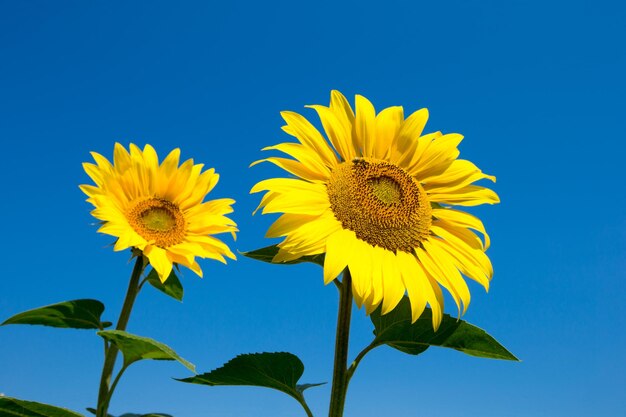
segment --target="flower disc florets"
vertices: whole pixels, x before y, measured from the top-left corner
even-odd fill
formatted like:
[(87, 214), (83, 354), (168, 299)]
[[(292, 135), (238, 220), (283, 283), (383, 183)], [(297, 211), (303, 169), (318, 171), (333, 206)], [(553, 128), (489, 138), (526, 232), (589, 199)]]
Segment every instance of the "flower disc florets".
[(426, 194), (420, 184), (400, 168), (390, 163), (370, 158), (355, 158), (351, 161), (340, 164), (332, 172), (327, 187), (331, 209), (344, 228), (354, 231), (358, 238), (373, 245), (395, 252), (399, 250), (410, 253), (422, 241), (428, 237), (431, 224), (431, 209)]
[(185, 229), (186, 223), (183, 214), (177, 206), (171, 202), (167, 200), (159, 198), (150, 198), (143, 200), (139, 200), (130, 207), (126, 215), (130, 224), (137, 233), (148, 241), (153, 241), (156, 246), (164, 248), (181, 243), (185, 237)]

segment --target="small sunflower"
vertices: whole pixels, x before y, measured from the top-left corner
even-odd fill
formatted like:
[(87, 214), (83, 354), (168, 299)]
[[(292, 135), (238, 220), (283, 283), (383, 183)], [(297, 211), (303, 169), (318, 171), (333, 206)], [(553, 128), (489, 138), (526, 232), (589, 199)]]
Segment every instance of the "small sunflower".
[[(275, 178), (258, 182), (251, 193), (266, 191), (259, 206), (266, 213), (283, 213), (267, 232), (266, 237), (285, 237), (273, 261), (284, 262), (305, 256), (325, 253), (324, 282), (331, 283), (347, 266), (352, 276), (352, 288), (357, 306), (365, 306), (368, 315), (381, 304), (383, 315), (394, 309), (406, 292), (410, 300), (413, 321), (417, 320), (428, 304), (431, 308), (434, 329), (438, 328), (443, 314), (443, 297), (440, 285), (450, 293), (459, 311), (464, 313), (470, 301), (470, 292), (462, 274), (488, 288), (493, 271), (490, 261), (485, 252), (489, 245), (489, 238), (481, 221), (474, 216), (451, 207), (499, 203), (499, 198), (492, 190), (471, 184), (478, 180), (496, 178), (483, 173), (470, 161), (458, 159), (458, 146), (463, 137), (458, 134), (422, 133), (428, 118), (428, 109), (418, 110), (405, 119), (402, 107), (389, 107), (377, 114), (372, 104), (364, 97), (356, 95), (355, 113), (341, 92), (332, 91), (329, 107), (318, 105), (308, 106), (318, 113), (326, 138), (304, 116), (291, 112), (281, 112), (286, 124), (282, 129), (300, 143), (284, 143), (262, 149), (281, 151), (292, 158), (270, 157), (257, 162), (271, 162), (298, 178)], [(474, 232), (481, 232), (484, 242)]]
[(115, 252), (134, 247), (142, 251), (158, 274), (161, 281), (165, 282), (172, 270), (174, 264), (184, 265), (200, 276), (203, 272), (194, 257), (215, 259), (225, 263), (224, 255), (235, 260), (234, 255), (225, 243), (209, 235), (230, 232), (235, 238), (236, 224), (224, 215), (232, 212), (233, 199), (220, 199), (202, 202), (218, 182), (219, 176), (213, 168), (202, 172), (203, 164), (195, 164), (191, 158), (179, 166), (180, 149), (175, 149), (159, 164), (157, 153), (152, 146), (146, 145), (143, 150), (130, 143), (130, 153), (121, 144), (115, 143), (113, 164), (96, 152), (90, 153), (97, 164), (84, 163), (83, 168), (96, 185), (80, 185), (81, 190), (90, 198), (86, 200), (96, 208), (90, 213), (102, 222), (99, 232), (117, 237), (114, 247)]

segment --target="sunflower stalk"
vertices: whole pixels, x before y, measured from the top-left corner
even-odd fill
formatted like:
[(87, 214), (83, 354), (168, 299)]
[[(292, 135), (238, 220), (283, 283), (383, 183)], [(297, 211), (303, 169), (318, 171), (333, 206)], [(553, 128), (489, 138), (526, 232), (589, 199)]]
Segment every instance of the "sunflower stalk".
[[(108, 417), (108, 407), (114, 390), (124, 369), (119, 373), (114, 384), (110, 386), (111, 379), (118, 352), (118, 348), (113, 344), (108, 344), (105, 355), (105, 359), (101, 376), (97, 404), (96, 417)], [(144, 268), (144, 261), (143, 254), (137, 254), (136, 261), (130, 279), (129, 284), (118, 322), (116, 326), (116, 330), (125, 330), (127, 326), (134, 303), (140, 289), (139, 281)]]
[(352, 301), (352, 281), (350, 271), (346, 268), (343, 274), (342, 284), (339, 288), (340, 296), (336, 335), (334, 365), (329, 412), (329, 417), (342, 417), (343, 413), (347, 390), (349, 382), (349, 373), (347, 365)]

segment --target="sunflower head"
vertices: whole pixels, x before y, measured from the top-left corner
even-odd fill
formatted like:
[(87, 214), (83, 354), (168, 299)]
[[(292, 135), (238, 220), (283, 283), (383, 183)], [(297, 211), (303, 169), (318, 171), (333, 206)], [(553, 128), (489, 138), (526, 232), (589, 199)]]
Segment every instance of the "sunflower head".
[[(413, 320), (417, 320), (428, 304), (432, 308), (433, 326), (437, 328), (442, 318), (443, 304), (442, 287), (449, 291), (461, 315), (470, 303), (470, 292), (463, 276), (476, 281), (487, 288), (493, 273), (490, 261), (485, 253), (490, 241), (482, 222), (477, 218), (452, 206), (471, 206), (500, 202), (493, 190), (472, 183), (482, 179), (496, 180), (466, 160), (459, 159), (458, 146), (463, 137), (458, 134), (422, 133), (429, 115), (426, 109), (418, 110), (406, 118), (402, 107), (389, 107), (378, 113), (366, 98), (357, 95), (354, 111), (342, 93), (333, 90), (329, 106), (311, 105), (320, 118), (323, 132), (314, 127), (305, 117), (293, 112), (282, 112), (286, 124), (282, 129), (298, 140), (264, 148), (284, 153), (287, 157), (270, 157), (257, 162), (271, 162), (291, 174), (288, 178), (273, 178), (256, 183), (251, 192), (265, 192), (259, 207), (266, 213), (283, 213), (267, 232), (267, 237), (284, 237), (274, 261), (283, 262), (309, 255), (325, 254), (324, 281), (329, 284), (347, 267), (351, 271), (353, 296), (359, 307), (364, 306), (368, 314), (382, 304), (382, 314), (390, 312), (407, 292), (411, 303)], [(476, 235), (475, 230), (483, 234), (483, 240)]]
[(91, 214), (103, 223), (98, 231), (117, 237), (113, 250), (119, 251), (129, 248), (142, 251), (163, 282), (168, 278), (174, 264), (184, 265), (202, 277), (202, 271), (194, 257), (215, 259), (225, 263), (225, 257), (236, 259), (228, 246), (210, 235), (229, 232), (235, 237), (236, 223), (224, 216), (232, 211), (233, 199), (203, 200), (218, 182), (219, 176), (212, 168), (203, 172), (203, 164), (196, 164), (190, 159), (179, 165), (180, 149), (174, 149), (160, 164), (153, 146), (147, 145), (142, 150), (132, 143), (128, 152), (121, 144), (115, 143), (113, 164), (100, 154), (91, 152), (96, 164), (84, 163), (83, 168), (96, 185), (80, 185), (81, 190), (90, 198), (86, 199), (95, 207)]

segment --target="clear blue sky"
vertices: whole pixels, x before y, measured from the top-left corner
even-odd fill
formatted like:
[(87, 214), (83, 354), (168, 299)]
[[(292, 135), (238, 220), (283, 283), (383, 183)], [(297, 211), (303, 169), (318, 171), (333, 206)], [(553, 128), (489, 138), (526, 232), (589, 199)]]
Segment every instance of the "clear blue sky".
[[(465, 134), (460, 154), (495, 176), (502, 204), (472, 211), (482, 217), (494, 241), (489, 253), (496, 270), (490, 294), (471, 284), (473, 300), (465, 319), (489, 331), (523, 360), (522, 364), (484, 360), (434, 348), (416, 358), (385, 348), (376, 349), (362, 364), (348, 392), (346, 416), (480, 416), (485, 417), (626, 416), (625, 358), (626, 227), (624, 181), (626, 69), (626, 8), (620, 1), (570, 1), (322, 2), (98, 2), (4, 1), (0, 3), (0, 136), (3, 162), (0, 319), (33, 307), (73, 298), (97, 298), (107, 304), (106, 319), (116, 318), (131, 270), (127, 253), (113, 253), (110, 236), (98, 235), (78, 184), (89, 182), (80, 165), (94, 149), (110, 158), (114, 142), (152, 144), (162, 155), (179, 146), (183, 156), (216, 168), (222, 178), (211, 196), (236, 198), (234, 218), (242, 229), (234, 248), (243, 251), (270, 244), (263, 236), (273, 217), (250, 215), (259, 199), (247, 193), (255, 182), (281, 172), (271, 166), (248, 167), (263, 147), (285, 141), (279, 110), (296, 110), (315, 117), (304, 105), (328, 103), (330, 89), (367, 96), (379, 108), (402, 104), (407, 112), (427, 106), (432, 114), (427, 129)], [(313, 265), (290, 267), (261, 264), (241, 257), (227, 266), (205, 261), (202, 281), (188, 270), (182, 278), (187, 293), (182, 305), (148, 288), (140, 296), (128, 330), (165, 342), (206, 372), (240, 353), (283, 350), (295, 353), (306, 363), (304, 382), (330, 381), (337, 298), (335, 287), (323, 287), (321, 269)], [(90, 332), (23, 326), (0, 327), (0, 391), (11, 396), (64, 406), (79, 411), (94, 405), (102, 359), (102, 341)], [(148, 361), (132, 366), (119, 386), (111, 413), (161, 411), (180, 417), (303, 416), (296, 402), (281, 393), (257, 388), (202, 387), (178, 383), (170, 378), (190, 375), (180, 364)], [(353, 316), (352, 357), (370, 340), (371, 324), (361, 310)], [(317, 416), (326, 415), (329, 385), (307, 391), (310, 405)]]

